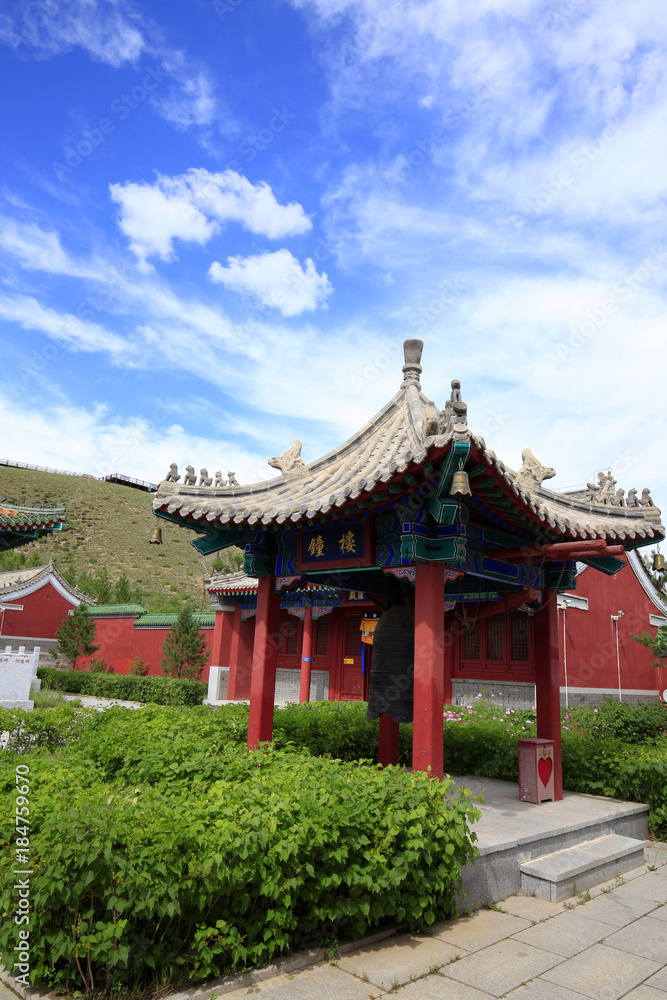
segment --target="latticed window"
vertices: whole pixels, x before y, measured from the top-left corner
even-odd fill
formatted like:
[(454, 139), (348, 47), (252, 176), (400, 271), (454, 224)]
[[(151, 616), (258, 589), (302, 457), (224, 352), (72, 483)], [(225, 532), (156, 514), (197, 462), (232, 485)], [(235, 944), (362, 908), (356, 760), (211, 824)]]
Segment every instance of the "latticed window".
[(510, 659), (513, 661), (529, 661), (529, 617), (524, 613), (513, 613), (510, 617)]
[(488, 660), (501, 661), (505, 659), (504, 621), (503, 615), (497, 615), (491, 617), (486, 620), (486, 634), (487, 650), (486, 652)]
[(318, 656), (322, 656), (326, 655), (327, 649), (328, 627), (328, 621), (325, 619), (319, 619), (316, 623), (316, 627), (314, 649), (314, 655)]
[(481, 644), (481, 639), (479, 622), (475, 622), (468, 627), (464, 635), (464, 644), (463, 657), (465, 660), (472, 659), (478, 660), (480, 658)]
[(353, 617), (349, 616), (346, 620), (345, 649), (345, 656), (349, 657), (361, 655), (361, 630), (360, 632), (361, 616)]
[(279, 644), (278, 651), (287, 655), (295, 655), (297, 652), (298, 626), (298, 622), (292, 619), (281, 621)]

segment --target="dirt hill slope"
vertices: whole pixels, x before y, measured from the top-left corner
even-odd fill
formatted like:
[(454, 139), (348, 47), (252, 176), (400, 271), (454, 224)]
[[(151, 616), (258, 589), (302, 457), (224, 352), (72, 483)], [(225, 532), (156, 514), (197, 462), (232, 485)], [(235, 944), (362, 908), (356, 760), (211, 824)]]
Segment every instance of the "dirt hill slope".
[[(138, 600), (150, 611), (177, 611), (188, 598), (199, 608), (202, 603), (204, 567), (210, 573), (216, 557), (201, 558), (190, 544), (196, 533), (160, 521), (152, 514), (151, 495), (143, 491), (92, 479), (2, 466), (0, 470), (0, 495), (17, 504), (62, 500), (66, 506), (70, 530), (8, 552), (0, 553), (0, 569), (18, 568), (22, 564), (42, 565), (51, 558), (66, 578), (103, 602), (105, 571), (113, 591), (124, 571), (133, 600)], [(238, 549), (218, 555), (215, 569), (222, 569), (221, 562), (237, 568), (242, 556)], [(163, 545), (150, 544), (151, 531), (158, 525), (162, 528)], [(111, 593), (111, 602), (120, 596)]]

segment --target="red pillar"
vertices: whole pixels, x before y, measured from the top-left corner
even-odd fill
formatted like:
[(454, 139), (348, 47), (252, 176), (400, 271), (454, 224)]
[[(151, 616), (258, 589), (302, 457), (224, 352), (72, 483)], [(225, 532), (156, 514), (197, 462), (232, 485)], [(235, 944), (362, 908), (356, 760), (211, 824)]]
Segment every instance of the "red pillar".
[(559, 662), (557, 593), (555, 590), (544, 590), (543, 595), (543, 608), (535, 614), (535, 627), (534, 633), (535, 645), (537, 738), (554, 740), (554, 798), (559, 801), (563, 797), (562, 774)]
[(399, 724), (393, 720), (386, 714), (382, 714), (379, 719), (378, 763), (383, 767), (390, 765), (397, 765), (399, 761)]
[(305, 608), (302, 642), (301, 671), (300, 678), (300, 694), (299, 699), (300, 703), (309, 702), (310, 698), (311, 675), (312, 665), (312, 649), (313, 629), (312, 606), (308, 604)]
[(211, 649), (210, 664), (217, 666), (223, 665), (223, 654), (222, 650), (223, 642), (223, 635), (227, 612), (220, 610), (216, 610), (215, 615), (215, 620), (214, 631)]
[(434, 562), (417, 562), (415, 585), (415, 642), (414, 687), (413, 762), (413, 770), (427, 771), (430, 765), (432, 775), (443, 779), (443, 709), (445, 693), (444, 596), (444, 569), (442, 564)]
[(280, 595), (275, 593), (275, 578), (272, 574), (258, 578), (257, 608), (250, 694), (250, 704), (247, 745), (252, 748), (260, 742), (267, 742), (271, 740), (273, 719), (277, 656), (277, 645), (280, 609)]
[(250, 688), (251, 672), (244, 643), (241, 636), (242, 620), (241, 616), (242, 610), (242, 604), (239, 600), (235, 606), (233, 618), (229, 657), (229, 664), (230, 670), (228, 688), (228, 700), (244, 700), (250, 698)]

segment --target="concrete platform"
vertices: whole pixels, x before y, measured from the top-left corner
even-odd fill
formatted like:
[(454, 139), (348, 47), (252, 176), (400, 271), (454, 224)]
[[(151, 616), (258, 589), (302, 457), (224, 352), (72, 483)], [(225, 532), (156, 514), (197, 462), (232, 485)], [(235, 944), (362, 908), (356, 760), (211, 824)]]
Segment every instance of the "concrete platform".
[(521, 865), (521, 889), (528, 894), (555, 902), (559, 902), (572, 896), (639, 867), (643, 862), (645, 841), (613, 834), (609, 834), (553, 853)]
[(517, 894), (521, 889), (521, 865), (539, 858), (611, 834), (643, 841), (648, 832), (648, 806), (577, 793), (565, 793), (561, 802), (544, 802), (538, 805), (519, 801), (517, 784), (472, 776), (454, 777), (457, 785), (485, 798), (480, 821), (475, 826), (480, 856), (475, 865), (467, 865), (462, 876), (465, 899), (460, 905), (470, 911)]

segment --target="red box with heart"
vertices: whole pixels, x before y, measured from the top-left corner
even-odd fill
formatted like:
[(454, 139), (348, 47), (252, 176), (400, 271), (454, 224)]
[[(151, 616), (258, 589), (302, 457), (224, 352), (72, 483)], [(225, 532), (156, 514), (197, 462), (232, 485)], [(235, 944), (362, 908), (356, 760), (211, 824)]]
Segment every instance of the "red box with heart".
[(527, 738), (518, 741), (519, 768), (519, 797), (521, 801), (537, 803), (548, 800), (554, 801), (554, 741), (540, 738)]

